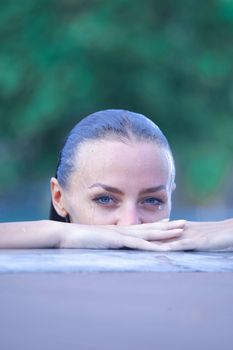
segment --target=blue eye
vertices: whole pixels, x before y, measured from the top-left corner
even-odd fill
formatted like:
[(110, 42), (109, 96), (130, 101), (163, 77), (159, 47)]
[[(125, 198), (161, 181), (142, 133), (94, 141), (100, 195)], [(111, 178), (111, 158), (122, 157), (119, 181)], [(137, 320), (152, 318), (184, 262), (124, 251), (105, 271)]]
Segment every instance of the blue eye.
[(108, 204), (112, 203), (113, 199), (109, 196), (104, 195), (106, 196), (101, 196), (95, 199), (95, 200), (97, 203), (105, 205)]
[(152, 205), (156, 206), (157, 205), (161, 205), (162, 203), (162, 201), (157, 199), (158, 198), (150, 197), (148, 198), (143, 201), (143, 203)]

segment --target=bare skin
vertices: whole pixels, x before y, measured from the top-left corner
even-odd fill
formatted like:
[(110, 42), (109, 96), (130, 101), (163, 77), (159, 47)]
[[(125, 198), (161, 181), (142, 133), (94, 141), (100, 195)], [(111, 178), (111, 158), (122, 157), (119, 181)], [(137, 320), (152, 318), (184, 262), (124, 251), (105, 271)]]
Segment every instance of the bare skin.
[(87, 225), (71, 224), (45, 220), (40, 221), (25, 222), (11, 223), (0, 223), (0, 249), (58, 248), (79, 248), (102, 249), (115, 249), (126, 248), (153, 251), (164, 250), (159, 241), (162, 239), (168, 239), (180, 236), (183, 230), (185, 221), (181, 220), (170, 222), (158, 222), (153, 224), (135, 225), (132, 230), (132, 226), (98, 225), (99, 226)]
[(160, 220), (169, 218), (171, 209), (171, 199), (172, 193), (175, 188), (173, 172), (173, 165), (169, 151), (158, 145), (153, 142), (140, 141), (129, 141), (127, 144), (120, 141), (106, 139), (84, 143), (78, 151), (76, 160), (77, 168), (70, 177), (68, 187), (62, 188), (57, 179), (51, 178), (51, 189), (53, 204), (57, 212), (62, 216), (69, 215), (71, 222), (76, 223), (90, 225), (135, 225), (156, 222)]
[(221, 221), (213, 222), (186, 222), (185, 227), (183, 234), (173, 240), (170, 240), (170, 242), (164, 243), (163, 248), (174, 251), (197, 250), (197, 251), (206, 250), (233, 250), (233, 219), (229, 219)]
[(63, 189), (55, 178), (51, 178), (51, 193), (54, 207), (61, 216), (70, 215), (71, 224), (49, 221), (42, 221), (0, 224), (0, 248), (86, 248), (111, 249), (128, 248), (154, 251), (163, 250), (160, 241), (178, 237), (182, 234), (184, 226), (184, 220), (168, 222), (171, 208), (171, 195), (175, 186), (173, 180), (173, 165), (168, 151), (161, 148), (154, 143), (149, 142), (136, 142), (127, 144), (119, 141), (103, 140), (84, 144), (77, 153), (77, 170), (71, 176), (68, 188)]
[(147, 224), (128, 226), (100, 225), (96, 226), (72, 224), (63, 223), (46, 220), (42, 221), (10, 223), (0, 223), (0, 249), (59, 248), (78, 248), (101, 249), (115, 249), (126, 248), (151, 251), (179, 251), (192, 250), (196, 251), (211, 250), (233, 250), (233, 219), (216, 222), (186, 222), (183, 220), (168, 222), (159, 222), (151, 224)]
[(49, 220), (29, 222), (0, 223), (0, 248), (74, 248), (113, 249), (126, 248), (153, 251), (200, 250), (233, 249), (233, 219), (217, 222), (186, 222), (182, 220), (168, 222), (171, 209), (171, 195), (175, 188), (173, 172), (173, 165), (168, 151), (153, 143), (141, 142), (124, 143), (112, 140), (104, 140), (96, 142), (85, 143), (77, 154), (77, 170), (72, 174), (68, 187), (63, 189), (55, 178), (51, 178), (51, 192), (53, 204), (59, 215), (64, 216), (69, 215), (71, 223), (54, 222)]

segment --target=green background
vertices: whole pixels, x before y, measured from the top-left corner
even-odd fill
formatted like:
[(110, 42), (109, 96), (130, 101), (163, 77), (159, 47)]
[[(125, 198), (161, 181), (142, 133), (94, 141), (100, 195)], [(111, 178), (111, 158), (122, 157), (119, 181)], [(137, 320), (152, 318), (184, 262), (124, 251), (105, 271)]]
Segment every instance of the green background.
[[(1, 39), (0, 70), (0, 190), (2, 199), (18, 191), (26, 197), (31, 187), (27, 184), (48, 183), (49, 178), (54, 172), (58, 152), (66, 134), (79, 119), (92, 112), (108, 108), (122, 108), (142, 113), (153, 119), (162, 129), (170, 141), (177, 164), (178, 204), (195, 206), (212, 205), (228, 206), (233, 204), (232, 177), (233, 159), (233, 0), (177, 0), (142, 1), (128, 0), (82, 0), (28, 0), (14, 1), (0, 1), (0, 35)], [(22, 192), (22, 186), (28, 190)]]

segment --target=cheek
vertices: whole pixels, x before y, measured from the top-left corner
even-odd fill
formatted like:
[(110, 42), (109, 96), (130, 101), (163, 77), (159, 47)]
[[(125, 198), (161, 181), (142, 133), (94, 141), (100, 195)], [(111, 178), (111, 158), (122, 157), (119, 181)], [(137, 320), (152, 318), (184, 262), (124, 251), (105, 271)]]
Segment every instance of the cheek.
[(85, 225), (113, 225), (114, 223), (114, 217), (111, 215), (102, 214), (94, 209), (90, 210), (84, 209), (86, 210), (83, 210), (78, 213), (74, 222)]
[(154, 212), (151, 217), (153, 217), (153, 219), (149, 222), (154, 222), (159, 221), (161, 220), (170, 218), (171, 206), (171, 199), (169, 199), (162, 207)]
[(79, 201), (79, 203), (75, 205), (74, 204), (70, 206), (70, 218), (72, 223), (76, 223), (86, 225), (108, 225), (113, 224), (113, 220), (112, 215), (106, 215), (106, 212), (102, 210), (98, 210), (98, 208), (91, 201), (85, 200), (87, 201), (82, 201), (82, 205)]
[(165, 210), (161, 210), (156, 213), (155, 217), (155, 221), (158, 221), (169, 218), (170, 216), (170, 211), (167, 209), (163, 209)]
[(70, 221), (73, 223), (79, 223), (79, 217), (82, 217), (83, 215), (82, 211), (87, 206), (83, 205), (81, 207), (80, 202), (77, 198), (77, 196), (72, 195), (69, 191), (65, 196), (64, 200), (66, 209), (70, 218)]
[(91, 210), (91, 208), (84, 204), (82, 205), (73, 205), (70, 209), (70, 214), (71, 221), (72, 223), (87, 224), (91, 224), (92, 219), (93, 215), (93, 210)]
[(142, 223), (151, 223), (159, 221), (165, 219), (169, 218), (170, 214), (170, 212), (167, 207), (152, 213), (144, 212), (141, 215)]

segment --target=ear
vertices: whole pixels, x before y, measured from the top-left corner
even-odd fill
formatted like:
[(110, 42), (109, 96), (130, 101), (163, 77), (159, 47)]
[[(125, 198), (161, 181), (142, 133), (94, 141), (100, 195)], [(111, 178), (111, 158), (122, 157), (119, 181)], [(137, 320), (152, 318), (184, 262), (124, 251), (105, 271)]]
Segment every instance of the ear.
[(63, 191), (56, 178), (52, 177), (50, 181), (50, 186), (52, 201), (54, 207), (58, 215), (63, 216), (61, 217), (66, 217), (68, 214), (64, 206), (64, 200)]

